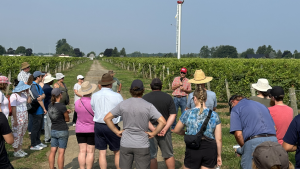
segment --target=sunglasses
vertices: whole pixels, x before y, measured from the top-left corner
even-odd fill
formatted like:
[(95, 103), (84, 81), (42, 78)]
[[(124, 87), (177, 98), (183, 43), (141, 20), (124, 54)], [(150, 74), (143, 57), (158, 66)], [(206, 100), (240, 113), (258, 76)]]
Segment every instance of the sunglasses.
[(181, 74), (185, 74), (187, 73), (181, 72)]
[(29, 67), (31, 66), (27, 67), (27, 68), (31, 68)]
[(84, 80), (84, 78), (83, 78), (79, 80)]

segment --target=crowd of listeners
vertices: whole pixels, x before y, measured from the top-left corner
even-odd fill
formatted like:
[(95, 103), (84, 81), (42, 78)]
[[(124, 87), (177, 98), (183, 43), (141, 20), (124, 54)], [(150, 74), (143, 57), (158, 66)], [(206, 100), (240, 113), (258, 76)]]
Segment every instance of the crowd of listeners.
[[(123, 86), (112, 71), (103, 74), (97, 85), (84, 80), (84, 76), (78, 74), (77, 82), (74, 86), (74, 108), (73, 123), (79, 148), (78, 160), (80, 169), (93, 168), (95, 153), (95, 149), (99, 150), (99, 164), (101, 169), (107, 168), (107, 145), (114, 154), (115, 168), (131, 169), (134, 161), (137, 169), (158, 169), (157, 155), (159, 147), (168, 169), (175, 169), (175, 161), (172, 140), (172, 132), (184, 136), (186, 147), (183, 169), (211, 169), (222, 166), (222, 132), (221, 119), (216, 111), (217, 105), (217, 98), (214, 92), (207, 89), (205, 84), (213, 80), (213, 77), (206, 76), (202, 70), (196, 70), (193, 79), (186, 78), (187, 68), (182, 68), (179, 76), (174, 78), (172, 85), (172, 96), (161, 91), (163, 82), (158, 78), (154, 78), (150, 85), (152, 92), (144, 95), (145, 89), (143, 82), (137, 79), (133, 81), (129, 91), (132, 97), (124, 100), (120, 93)], [(70, 104), (68, 90), (64, 82), (65, 76), (61, 73), (57, 73), (55, 78), (46, 72), (36, 71), (30, 74), (30, 65), (25, 61), (21, 66), (22, 71), (18, 74), (18, 79), (9, 99), (2, 93), (10, 83), (7, 77), (0, 76), (0, 158), (0, 167), (6, 169), (14, 168), (9, 161), (5, 147), (5, 142), (12, 145), (14, 149), (14, 156), (22, 158), (29, 154), (22, 149), (23, 138), (28, 128), (31, 141), (31, 150), (41, 150), (51, 143), (51, 149), (49, 157), (49, 169), (54, 169), (56, 152), (58, 152), (57, 165), (60, 169), (64, 168), (64, 155), (67, 147), (69, 135), (69, 128), (67, 124), (70, 120), (69, 114), (72, 112), (66, 106)], [(241, 168), (246, 169), (290, 169), (294, 168), (293, 164), (289, 161), (288, 152), (296, 151), (296, 161), (295, 168), (300, 168), (300, 145), (299, 140), (300, 122), (299, 115), (293, 118), (293, 109), (283, 103), (285, 94), (283, 88), (276, 86), (271, 87), (267, 79), (262, 78), (252, 85), (258, 95), (247, 98), (241, 95), (234, 95), (229, 99), (230, 113), (230, 133), (234, 135), (238, 145), (235, 151), (237, 156), (241, 156)], [(45, 145), (40, 139), (42, 128), (45, 132)], [(10, 115), (10, 105), (11, 107), (11, 128), (7, 120)], [(176, 120), (179, 107), (182, 115)], [(192, 92), (192, 84), (196, 86)], [(119, 125), (122, 120), (124, 125)], [(99, 91), (95, 92), (98, 87)]]

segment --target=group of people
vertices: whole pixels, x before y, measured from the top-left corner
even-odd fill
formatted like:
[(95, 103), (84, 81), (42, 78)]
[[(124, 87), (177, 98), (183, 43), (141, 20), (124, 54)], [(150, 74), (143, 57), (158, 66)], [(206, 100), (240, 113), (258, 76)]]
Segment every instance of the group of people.
[[(172, 84), (173, 91), (172, 96), (162, 92), (162, 81), (158, 78), (154, 78), (150, 85), (152, 92), (144, 95), (145, 88), (143, 82), (137, 79), (132, 82), (130, 89), (131, 98), (124, 100), (120, 93), (122, 86), (118, 79), (114, 77), (114, 71), (103, 74), (97, 85), (84, 80), (82, 75), (77, 76), (78, 83), (74, 84), (74, 104), (75, 108), (73, 120), (77, 140), (80, 150), (78, 156), (79, 165), (81, 169), (93, 167), (95, 149), (99, 149), (99, 162), (100, 168), (107, 168), (106, 154), (108, 145), (110, 150), (114, 152), (116, 168), (128, 169), (132, 167), (134, 160), (137, 169), (158, 169), (157, 156), (159, 146), (167, 167), (171, 169), (175, 169), (175, 163), (171, 132), (184, 136), (186, 147), (184, 162), (184, 169), (208, 169), (222, 166), (222, 132), (221, 119), (216, 111), (217, 103), (216, 94), (212, 91), (207, 90), (205, 84), (211, 81), (214, 77), (209, 77), (201, 70), (196, 70), (193, 80), (186, 78), (187, 68), (182, 68), (179, 76), (175, 78)], [(71, 121), (68, 115), (72, 112), (66, 108), (70, 101), (67, 88), (63, 82), (64, 74), (57, 73), (55, 79), (49, 74), (37, 71), (30, 75), (30, 65), (25, 62), (18, 77), (18, 85), (14, 88), (13, 93), (10, 97), (10, 102), (12, 109), (12, 122), (13, 134), (8, 124), (7, 119), (9, 113), (8, 100), (1, 91), (0, 96), (1, 106), (0, 121), (0, 165), (6, 168), (13, 168), (7, 157), (4, 141), (13, 145), (16, 157), (23, 157), (28, 154), (22, 150), (22, 140), (28, 126), (32, 123), (31, 133), (31, 150), (40, 150), (47, 145), (40, 142), (40, 134), (43, 126), (45, 131), (45, 143), (51, 142), (51, 149), (49, 157), (49, 167), (54, 169), (55, 155), (58, 150), (58, 165), (60, 169), (64, 167), (64, 154), (67, 144), (69, 135), (67, 122)], [(233, 134), (239, 146), (236, 150), (236, 154), (241, 157), (241, 165), (242, 169), (280, 168), (285, 169), (294, 167), (289, 160), (287, 152), (296, 151), (296, 168), (300, 168), (299, 120), (300, 116), (293, 117), (293, 110), (283, 103), (284, 95), (284, 90), (278, 86), (271, 87), (267, 79), (258, 79), (258, 82), (252, 85), (259, 95), (246, 98), (241, 95), (235, 95), (230, 98), (228, 103), (230, 107), (230, 133)], [(6, 76), (0, 76), (0, 89), (5, 90), (9, 82)], [(176, 117), (180, 106), (181, 115), (177, 123)], [(192, 91), (191, 84), (195, 84), (195, 91)], [(123, 125), (118, 124), (123, 120)], [(52, 83), (56, 79), (58, 83)], [(98, 86), (99, 90), (94, 93)]]

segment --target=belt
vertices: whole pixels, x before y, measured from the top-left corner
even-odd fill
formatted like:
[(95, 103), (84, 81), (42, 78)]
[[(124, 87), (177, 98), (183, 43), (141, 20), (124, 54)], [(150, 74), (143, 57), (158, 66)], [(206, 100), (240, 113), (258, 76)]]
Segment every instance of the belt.
[(176, 95), (172, 97), (180, 98), (185, 97), (187, 96)]
[(259, 134), (261, 135), (252, 136), (246, 139), (245, 142), (246, 142), (252, 139), (262, 137), (269, 137), (276, 136), (276, 134)]

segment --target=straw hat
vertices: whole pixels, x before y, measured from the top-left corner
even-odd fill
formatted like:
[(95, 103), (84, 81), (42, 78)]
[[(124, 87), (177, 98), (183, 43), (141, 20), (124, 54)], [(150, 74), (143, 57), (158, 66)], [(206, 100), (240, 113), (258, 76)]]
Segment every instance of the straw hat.
[(270, 89), (272, 89), (272, 88), (269, 84), (268, 80), (263, 78), (259, 79), (258, 79), (257, 83), (253, 84), (252, 85), (253, 88), (257, 90), (262, 92), (266, 92)]
[(27, 63), (29, 62), (24, 62), (21, 64), (21, 68), (22, 70), (30, 66), (31, 65)]
[(48, 83), (56, 79), (50, 75), (52, 74), (47, 74), (47, 75), (44, 80), (44, 83)]
[(200, 70), (196, 70), (195, 75), (194, 73), (194, 78), (189, 80), (188, 82), (190, 83), (197, 84), (203, 84), (209, 82), (214, 78), (212, 77), (205, 76), (205, 74), (202, 70), (201, 68)]
[(81, 86), (81, 87), (78, 91), (78, 92), (80, 95), (84, 95), (91, 94), (97, 87), (97, 85), (96, 84), (92, 84), (88, 82), (90, 81), (86, 81), (82, 83)]
[(30, 88), (30, 87), (31, 86), (26, 84), (22, 81), (21, 80), (12, 92), (14, 93), (23, 91)]
[(116, 81), (112, 79), (114, 78), (108, 73), (105, 73), (105, 75), (104, 73), (101, 79), (102, 80), (99, 80), (98, 84), (103, 85), (107, 85), (111, 84), (115, 82)]

